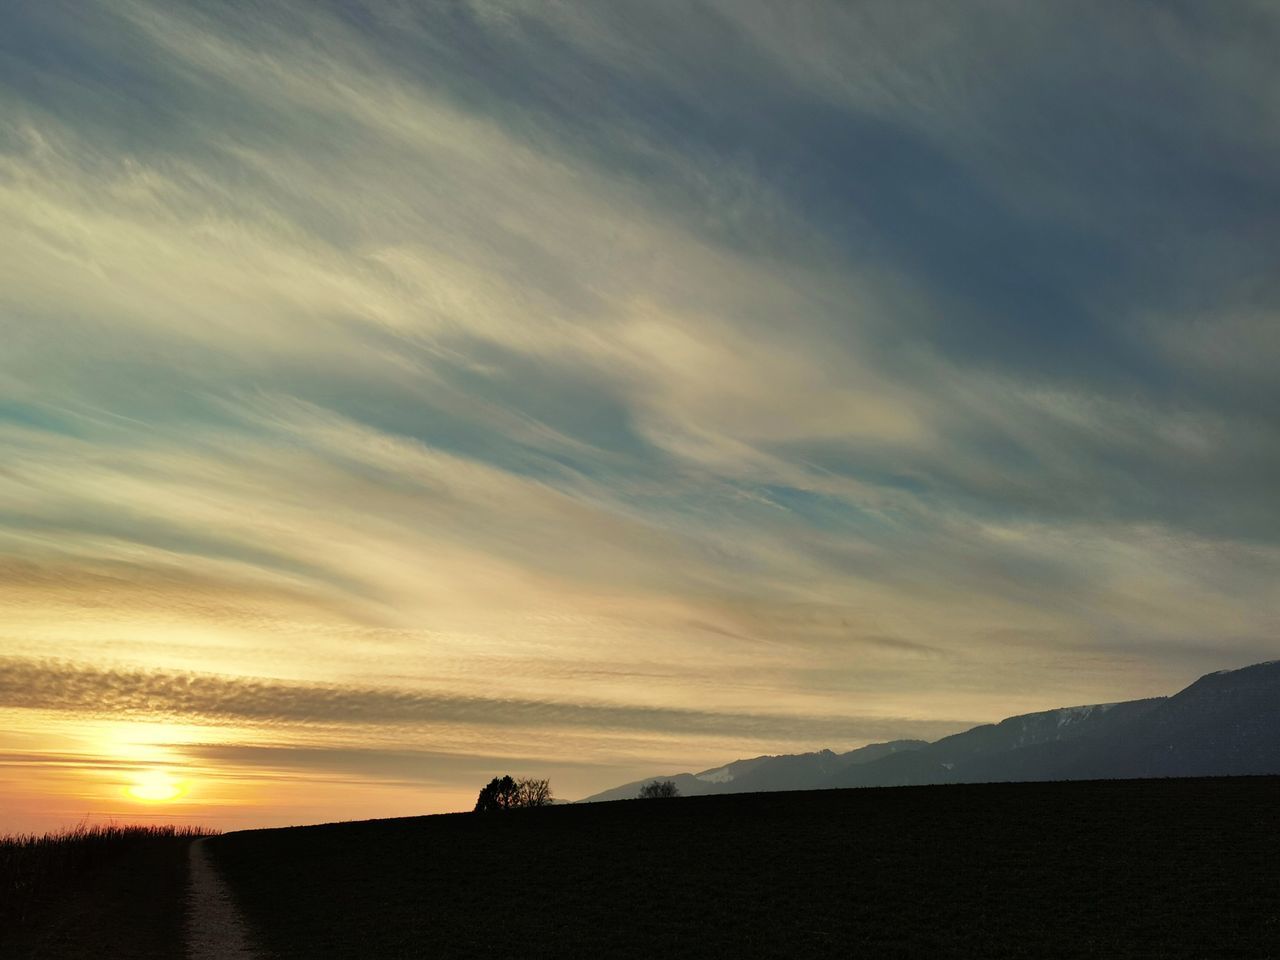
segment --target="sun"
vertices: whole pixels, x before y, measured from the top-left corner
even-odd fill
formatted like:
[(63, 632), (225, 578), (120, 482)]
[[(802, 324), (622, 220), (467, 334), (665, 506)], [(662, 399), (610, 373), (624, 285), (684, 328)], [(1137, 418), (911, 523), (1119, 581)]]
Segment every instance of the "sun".
[(183, 793), (183, 784), (161, 769), (138, 772), (133, 783), (126, 788), (125, 792), (134, 799), (146, 802), (163, 802), (175, 799)]

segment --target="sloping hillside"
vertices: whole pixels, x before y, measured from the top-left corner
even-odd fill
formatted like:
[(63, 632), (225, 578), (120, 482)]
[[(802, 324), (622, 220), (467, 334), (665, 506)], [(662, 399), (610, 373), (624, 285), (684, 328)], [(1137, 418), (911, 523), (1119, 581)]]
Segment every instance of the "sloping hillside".
[(881, 958), (1259, 958), (1279, 956), (1280, 833), (1274, 828), (1280, 778), (976, 785), (770, 793), (573, 805), (491, 814), (465, 814), (236, 833), (207, 842), (268, 956), (281, 960), (396, 958), (753, 958), (866, 957)]

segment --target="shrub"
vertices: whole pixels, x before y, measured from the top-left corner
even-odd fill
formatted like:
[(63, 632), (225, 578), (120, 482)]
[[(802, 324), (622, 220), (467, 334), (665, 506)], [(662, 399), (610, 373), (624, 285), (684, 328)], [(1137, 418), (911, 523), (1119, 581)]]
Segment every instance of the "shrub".
[(680, 793), (674, 781), (670, 780), (660, 781), (655, 780), (644, 785), (638, 795), (640, 799), (657, 799), (678, 797)]

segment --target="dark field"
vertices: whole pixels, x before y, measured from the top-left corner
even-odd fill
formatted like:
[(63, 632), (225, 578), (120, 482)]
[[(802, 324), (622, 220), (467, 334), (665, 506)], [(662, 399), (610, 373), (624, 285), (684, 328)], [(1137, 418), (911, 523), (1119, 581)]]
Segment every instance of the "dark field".
[(742, 795), (568, 806), (480, 815), (467, 814), (235, 833), (209, 843), (263, 944), (278, 958), (774, 957), (1280, 957), (1280, 777), (948, 786)]
[(100, 827), (83, 827), (55, 835), (0, 838), (0, 956), (6, 960), (60, 960), (125, 960), (182, 956), (187, 847), (193, 836), (207, 835), (205, 831), (171, 827)]

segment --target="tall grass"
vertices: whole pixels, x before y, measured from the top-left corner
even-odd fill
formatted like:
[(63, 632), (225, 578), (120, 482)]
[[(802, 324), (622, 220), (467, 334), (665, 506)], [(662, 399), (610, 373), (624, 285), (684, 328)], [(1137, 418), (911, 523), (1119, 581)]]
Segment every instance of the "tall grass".
[(82, 824), (56, 833), (0, 836), (0, 931), (14, 928), (26, 922), (40, 904), (56, 899), (75, 889), (100, 866), (150, 845), (184, 842), (218, 832), (199, 827), (167, 825)]

